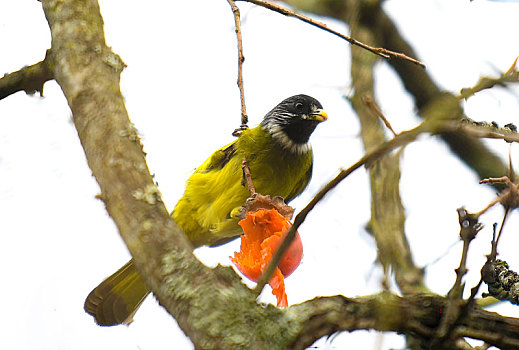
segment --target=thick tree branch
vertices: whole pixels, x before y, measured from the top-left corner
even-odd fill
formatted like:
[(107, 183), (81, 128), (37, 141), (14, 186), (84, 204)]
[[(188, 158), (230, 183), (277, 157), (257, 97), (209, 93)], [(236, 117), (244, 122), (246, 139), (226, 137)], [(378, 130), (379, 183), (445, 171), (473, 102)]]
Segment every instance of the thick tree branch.
[(49, 67), (49, 52), (47, 52), (45, 59), (33, 65), (25, 67), (18, 71), (9, 74), (5, 74), (0, 80), (0, 100), (10, 95), (20, 91), (24, 91), (28, 94), (33, 94), (39, 92), (41, 97), (43, 94), (43, 86), (45, 82), (53, 79), (52, 71)]
[[(341, 330), (351, 331), (362, 329), (373, 329), (381, 331), (394, 331), (407, 334), (413, 334), (423, 346), (428, 346), (435, 336), (434, 329), (438, 326), (447, 303), (446, 299), (439, 296), (420, 294), (402, 298), (387, 292), (383, 292), (375, 295), (356, 298), (348, 298), (340, 296), (317, 298), (298, 305), (294, 305), (287, 310), (289, 314), (293, 313), (295, 319), (303, 318), (308, 320), (300, 331), (302, 335), (292, 344), (291, 348), (302, 349), (311, 344), (320, 337)], [(503, 317), (497, 314), (477, 308), (471, 308), (459, 321), (453, 331), (456, 337), (470, 337), (481, 340), (503, 349), (519, 349), (519, 319)]]

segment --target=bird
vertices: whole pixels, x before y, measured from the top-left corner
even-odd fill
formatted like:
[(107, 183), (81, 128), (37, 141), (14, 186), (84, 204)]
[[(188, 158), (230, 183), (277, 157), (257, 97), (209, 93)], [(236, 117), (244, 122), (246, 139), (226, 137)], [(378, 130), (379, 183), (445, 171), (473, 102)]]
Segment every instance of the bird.
[[(313, 154), (309, 139), (318, 124), (329, 118), (319, 101), (307, 95), (300, 94), (285, 99), (267, 113), (258, 126), (244, 129), (233, 142), (215, 151), (187, 180), (183, 196), (179, 199), (171, 214), (172, 218), (182, 230), (195, 248), (203, 246), (217, 246), (238, 237), (242, 233), (237, 215), (251, 193), (243, 179), (242, 160), (246, 160), (256, 192), (265, 195), (282, 197), (287, 203), (299, 195), (307, 186), (312, 176)], [(105, 280), (89, 294), (83, 307), (87, 313), (93, 316), (98, 325), (107, 326), (132, 323), (135, 313), (145, 298), (150, 292), (135, 267), (132, 259), (116, 272)]]

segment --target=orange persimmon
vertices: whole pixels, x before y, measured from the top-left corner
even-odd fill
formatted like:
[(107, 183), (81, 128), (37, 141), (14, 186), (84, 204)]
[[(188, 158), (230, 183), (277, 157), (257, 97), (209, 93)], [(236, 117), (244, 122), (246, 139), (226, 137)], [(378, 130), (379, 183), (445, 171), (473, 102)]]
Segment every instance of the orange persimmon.
[[(245, 276), (253, 281), (257, 281), (269, 263), (291, 226), (290, 221), (279, 213), (276, 209), (260, 209), (254, 212), (246, 212), (246, 218), (240, 221), (239, 224), (245, 233), (241, 236), (241, 242), (240, 251), (235, 253), (231, 259), (234, 264)], [(285, 290), (284, 281), (284, 277), (288, 277), (299, 265), (302, 258), (302, 244), (300, 236), (296, 232), (296, 237), (283, 256), (279, 264), (269, 282), (277, 299), (278, 306), (286, 307), (288, 305)]]

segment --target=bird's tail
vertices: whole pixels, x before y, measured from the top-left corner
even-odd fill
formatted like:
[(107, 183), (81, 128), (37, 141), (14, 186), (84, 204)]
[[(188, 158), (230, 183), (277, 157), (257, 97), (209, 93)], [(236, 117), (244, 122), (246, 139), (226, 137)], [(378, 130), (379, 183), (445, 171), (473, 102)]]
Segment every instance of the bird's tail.
[(122, 324), (128, 324), (132, 322), (133, 316), (143, 301), (150, 291), (142, 279), (135, 267), (132, 260), (131, 260), (112, 275), (106, 279), (89, 294), (85, 301), (84, 308), (87, 313), (93, 316), (97, 324), (104, 326), (110, 326)]

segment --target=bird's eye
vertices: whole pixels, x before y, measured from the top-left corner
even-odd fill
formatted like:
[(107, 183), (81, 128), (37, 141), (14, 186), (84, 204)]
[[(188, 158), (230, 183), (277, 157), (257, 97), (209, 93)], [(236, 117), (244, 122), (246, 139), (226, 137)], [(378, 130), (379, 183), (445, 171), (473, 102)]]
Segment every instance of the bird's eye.
[(301, 111), (303, 110), (303, 106), (304, 107), (302, 102), (296, 102), (295, 105), (296, 110)]

